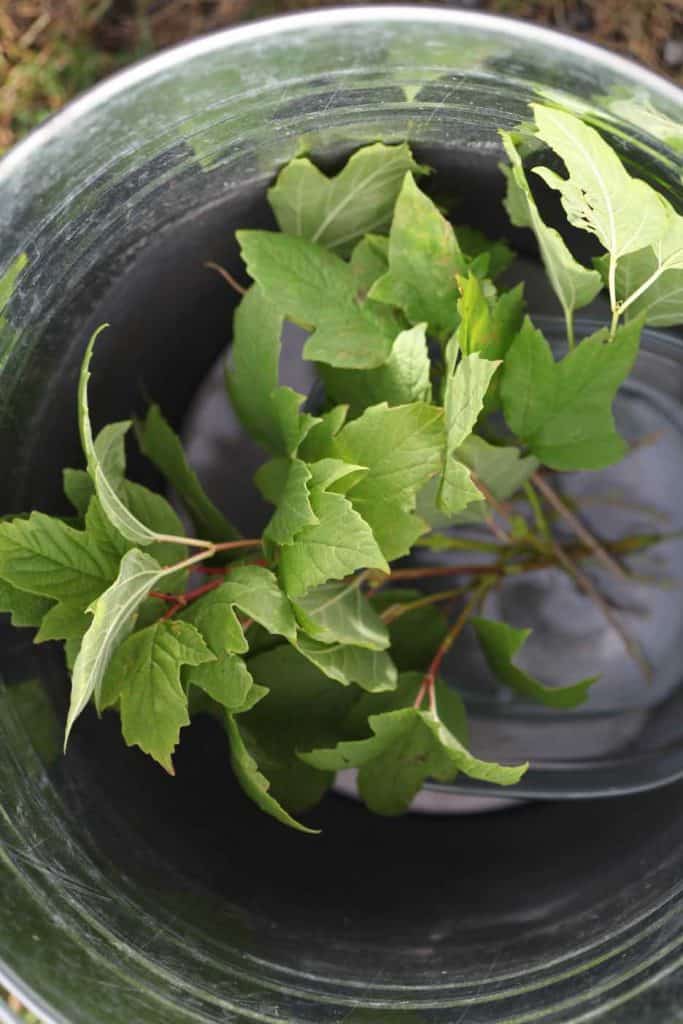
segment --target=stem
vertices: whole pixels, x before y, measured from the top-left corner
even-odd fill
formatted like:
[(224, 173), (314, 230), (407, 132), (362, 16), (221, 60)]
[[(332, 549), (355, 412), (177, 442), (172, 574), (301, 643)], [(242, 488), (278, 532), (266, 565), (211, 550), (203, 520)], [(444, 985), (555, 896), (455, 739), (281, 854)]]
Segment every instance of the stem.
[(444, 658), (462, 632), (467, 623), (482, 601), (486, 593), (496, 581), (490, 579), (481, 581), (472, 598), (465, 607), (454, 624), (449, 630), (439, 646), (424, 676), (414, 704), (415, 709), (420, 708), (426, 694), (429, 692), (430, 708), (434, 713), (436, 710), (434, 688), (437, 676)]
[(464, 586), (442, 591), (406, 603), (391, 605), (382, 612), (380, 617), (386, 624), (390, 624), (403, 615), (423, 607), (429, 606), (461, 596), (471, 588), (471, 583)]
[(567, 338), (568, 348), (570, 352), (575, 348), (575, 336), (572, 310), (568, 308), (565, 311), (565, 321)]
[(205, 261), (204, 266), (215, 271), (220, 274), (235, 291), (243, 297), (246, 293), (247, 289), (236, 281), (236, 279), (222, 266), (212, 261)]
[(501, 575), (505, 573), (505, 568), (495, 563), (487, 564), (467, 564), (459, 565), (401, 569), (392, 571), (387, 582), (393, 582), (397, 580), (406, 580), (436, 578), (446, 576), (452, 576), (461, 574), (482, 575)]
[(217, 543), (211, 544), (216, 553), (224, 551), (246, 548), (260, 547), (262, 546), (262, 542), (261, 538), (255, 538), (251, 539), (243, 539)]
[(612, 314), (609, 336), (609, 341), (613, 340), (617, 329), (619, 317), (621, 311), (617, 302), (616, 295), (616, 260), (611, 252), (610, 254), (608, 280), (608, 284), (610, 303)]
[(562, 564), (578, 585), (586, 594), (601, 610), (605, 618), (621, 639), (627, 652), (638, 665), (648, 681), (652, 679), (652, 669), (644, 657), (639, 645), (630, 637), (609, 606), (592, 582), (572, 561), (561, 546), (553, 541), (553, 550)]
[(535, 487), (539, 490), (545, 499), (554, 509), (569, 525), (578, 538), (591, 550), (604, 567), (619, 579), (626, 580), (626, 575), (621, 565), (608, 552), (591, 532), (587, 529), (576, 515), (569, 509), (555, 489), (536, 471), (531, 478)]
[[(478, 488), (490, 506), (506, 523), (509, 522), (509, 516), (506, 508), (493, 494), (490, 490), (475, 474), (471, 474), (471, 478), (476, 487)], [(492, 516), (486, 517), (486, 524), (496, 537), (504, 543), (510, 544), (512, 539), (509, 533), (498, 526), (495, 522)]]
[(524, 485), (524, 492), (531, 507), (537, 529), (545, 541), (551, 540), (551, 533), (549, 525), (537, 495), (534, 489), (528, 481)]

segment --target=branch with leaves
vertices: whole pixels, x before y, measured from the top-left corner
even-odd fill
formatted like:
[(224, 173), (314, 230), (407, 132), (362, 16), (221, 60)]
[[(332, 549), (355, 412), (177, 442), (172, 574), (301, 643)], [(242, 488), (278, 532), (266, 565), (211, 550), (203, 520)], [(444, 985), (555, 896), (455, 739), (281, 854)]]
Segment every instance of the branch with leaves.
[[(473, 629), (493, 676), (522, 699), (570, 709), (586, 699), (598, 676), (558, 687), (534, 678), (514, 662), (530, 632), (485, 617), (487, 596), (514, 577), (555, 568), (585, 592), (644, 669), (644, 658), (583, 566), (590, 562), (621, 578), (628, 576), (628, 556), (668, 539), (657, 532), (604, 541), (592, 534), (553, 480), (552, 473), (603, 469), (629, 455), (612, 417), (612, 402), (636, 361), (642, 325), (682, 322), (683, 221), (650, 185), (631, 177), (607, 142), (573, 115), (535, 105), (533, 136), (503, 132), (508, 211), (513, 224), (531, 229), (564, 317), (568, 352), (559, 358), (525, 312), (522, 286), (506, 289), (496, 282), (515, 258), (508, 246), (466, 226), (454, 228), (422, 188), (428, 173), (405, 145), (363, 147), (331, 178), (304, 157), (290, 162), (267, 195), (281, 230), (237, 232), (251, 287), (226, 279), (240, 292), (226, 386), (243, 428), (268, 452), (253, 481), (274, 511), (262, 536), (244, 539), (205, 493), (174, 432), (156, 405), (134, 429), (138, 444), (182, 501), (198, 535), (190, 537), (167, 499), (126, 478), (125, 440), (132, 421), (109, 424), (93, 437), (87, 388), (97, 331), (85, 353), (78, 393), (78, 416), (86, 468), (64, 470), (64, 488), (75, 515), (65, 520), (37, 512), (0, 524), (0, 609), (11, 612), (14, 625), (37, 628), (36, 642), (61, 641), (72, 677), (67, 739), (87, 706), (119, 713), (125, 743), (139, 746), (169, 772), (181, 731), (196, 714), (212, 714), (226, 729), (234, 773), (257, 806), (289, 826), (311, 831), (294, 817), (319, 801), (339, 769), (357, 768), (361, 797), (380, 815), (404, 812), (427, 779), (451, 781), (461, 774), (502, 786), (516, 783), (528, 768), (482, 761), (468, 749), (466, 712), (456, 689), (441, 678), (442, 663), (465, 631)], [(543, 223), (532, 186), (541, 180), (559, 193), (569, 222), (597, 237), (606, 251), (592, 269), (579, 264), (556, 229)], [(302, 357), (315, 363), (323, 389), (317, 407), (279, 381), (281, 337), (285, 319), (309, 331)], [(606, 284), (611, 310), (609, 325), (578, 341), (575, 316)], [(566, 177), (523, 158), (544, 144), (565, 165)], [(444, 552), (444, 565), (420, 564), (415, 554)]]

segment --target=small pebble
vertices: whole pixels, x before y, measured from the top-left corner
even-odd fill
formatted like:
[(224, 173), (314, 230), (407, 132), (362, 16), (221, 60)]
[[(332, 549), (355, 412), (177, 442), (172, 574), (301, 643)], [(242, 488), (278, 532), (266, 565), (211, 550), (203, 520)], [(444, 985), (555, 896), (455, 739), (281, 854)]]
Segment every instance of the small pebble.
[(683, 39), (670, 39), (664, 44), (663, 51), (663, 61), (670, 67), (676, 68), (683, 65)]

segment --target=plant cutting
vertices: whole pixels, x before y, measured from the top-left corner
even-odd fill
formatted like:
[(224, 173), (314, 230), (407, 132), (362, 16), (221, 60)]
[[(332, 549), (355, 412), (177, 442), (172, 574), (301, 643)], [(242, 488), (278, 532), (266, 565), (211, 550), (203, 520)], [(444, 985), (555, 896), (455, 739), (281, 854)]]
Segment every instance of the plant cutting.
[[(523, 288), (500, 285), (515, 256), (506, 244), (449, 222), (424, 190), (429, 174), (405, 145), (364, 147), (331, 179), (302, 157), (284, 167), (268, 197), (281, 230), (237, 232), (250, 280), (235, 315), (228, 393), (242, 424), (268, 455), (253, 481), (274, 511), (261, 536), (242, 537), (203, 491), (173, 430), (155, 405), (134, 429), (140, 448), (165, 476), (193, 520), (191, 535), (165, 497), (126, 478), (125, 443), (131, 421), (108, 424), (94, 438), (87, 394), (95, 335), (88, 345), (79, 382), (78, 414), (86, 468), (64, 470), (64, 489), (76, 515), (66, 520), (35, 512), (0, 525), (0, 607), (11, 612), (14, 625), (38, 627), (36, 642), (63, 641), (72, 683), (67, 738), (86, 706), (119, 712), (125, 743), (138, 746), (169, 771), (181, 731), (197, 714), (212, 714), (226, 727), (233, 769), (248, 796), (280, 822), (309, 831), (296, 817), (320, 800), (340, 768), (358, 768), (360, 793), (371, 811), (401, 814), (428, 778), (450, 782), (460, 773), (504, 786), (516, 783), (528, 767), (481, 760), (469, 748), (465, 708), (456, 688), (441, 677), (442, 664), (466, 630), (474, 630), (493, 675), (521, 698), (569, 709), (585, 700), (598, 675), (553, 686), (521, 669), (515, 660), (529, 633), (486, 615), (487, 597), (513, 577), (554, 567), (586, 594), (647, 677), (648, 662), (589, 573), (593, 562), (622, 579), (631, 573), (627, 556), (665, 540), (664, 533), (631, 534), (607, 542), (588, 530), (555, 477), (565, 472), (601, 470), (630, 455), (615, 426), (611, 406), (637, 358), (642, 327), (682, 322), (683, 220), (649, 184), (631, 176), (605, 140), (571, 114), (535, 105), (533, 129), (503, 135), (508, 213), (513, 224), (532, 230), (565, 322), (566, 349), (557, 354), (525, 313)], [(305, 397), (280, 384), (278, 373), (282, 328), (288, 319), (309, 332), (302, 356), (316, 365), (320, 389)], [(543, 187), (558, 192), (568, 223), (594, 236), (605, 252), (589, 267), (577, 262), (560, 232), (544, 223), (535, 198)], [(604, 328), (578, 338), (574, 314), (605, 289), (610, 307)], [(417, 553), (444, 552), (444, 565), (420, 565)], [(552, 152), (561, 174), (537, 161)], [(558, 522), (572, 531), (570, 542), (558, 536)]]

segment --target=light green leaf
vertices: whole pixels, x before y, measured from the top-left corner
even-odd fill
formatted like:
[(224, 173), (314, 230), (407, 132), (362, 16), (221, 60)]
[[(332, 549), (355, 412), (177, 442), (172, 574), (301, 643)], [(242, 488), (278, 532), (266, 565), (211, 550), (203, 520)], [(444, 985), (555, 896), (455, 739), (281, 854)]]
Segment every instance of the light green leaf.
[(612, 404), (618, 388), (629, 375), (638, 352), (642, 321), (633, 321), (618, 330), (613, 342), (606, 342), (607, 330), (602, 330), (582, 342), (557, 364), (546, 340), (527, 318), (505, 361), (501, 392), (506, 421), (514, 434), (525, 442), (542, 463), (559, 470), (598, 469), (618, 461), (626, 453), (627, 445), (616, 432), (612, 412)]
[(412, 324), (427, 323), (430, 331), (443, 340), (450, 335), (458, 324), (456, 274), (466, 273), (466, 262), (452, 227), (429, 198), (418, 188), (412, 175), (407, 173), (396, 205), (389, 238), (389, 271), (374, 284), (369, 293), (371, 299), (397, 306), (403, 310)]
[(524, 306), (523, 285), (519, 285), (509, 291), (491, 297), (485, 293), (485, 283), (471, 272), (458, 280), (462, 293), (457, 305), (461, 320), (455, 336), (461, 352), (465, 355), (477, 352), (483, 357), (492, 360), (503, 358), (522, 323)]
[(345, 686), (355, 683), (362, 689), (371, 692), (376, 692), (396, 689), (397, 670), (389, 654), (385, 651), (371, 650), (367, 648), (340, 643), (332, 644), (323, 644), (301, 634), (296, 644), (296, 649), (327, 676)]
[(311, 475), (311, 489), (316, 488), (333, 491), (339, 493), (344, 494), (359, 482), (368, 472), (366, 467), (359, 466), (333, 458), (324, 458), (309, 464)]
[(149, 409), (145, 420), (136, 422), (136, 431), (141, 450), (160, 470), (178, 494), (186, 506), (201, 537), (218, 542), (237, 538), (239, 534), (232, 525), (206, 494), (196, 474), (187, 461), (180, 439), (164, 417), (158, 405), (152, 405)]
[(301, 443), (299, 451), (300, 457), (309, 463), (323, 459), (331, 454), (333, 440), (343, 425), (348, 411), (348, 405), (338, 405), (322, 415), (318, 421), (314, 424)]
[(533, 170), (552, 188), (560, 193), (563, 206), (571, 224), (594, 234), (615, 260), (659, 240), (666, 230), (667, 222), (666, 210), (659, 194), (644, 181), (631, 177), (615, 152), (601, 137), (599, 133), (571, 114), (532, 103), (538, 135), (565, 163), (569, 177), (564, 178), (545, 167), (537, 167)]
[(443, 414), (441, 408), (421, 402), (417, 402), (393, 408), (383, 403), (367, 409), (362, 416), (345, 426), (334, 440), (334, 453), (345, 460), (368, 468), (368, 474), (353, 488), (350, 497), (354, 504), (360, 500), (394, 502), (407, 509), (413, 508), (417, 492), (429, 478), (438, 472), (441, 461)]
[(182, 665), (199, 665), (214, 658), (199, 633), (193, 626), (179, 620), (158, 622), (127, 637), (116, 650), (108, 666), (101, 693), (100, 709), (119, 704), (123, 736), (128, 746), (137, 746), (173, 775), (172, 755), (178, 743), (181, 728), (190, 724), (187, 696), (180, 682), (180, 674)]
[(528, 766), (507, 767), (476, 759), (434, 713), (413, 708), (403, 709), (370, 716), (369, 724), (374, 734), (370, 739), (339, 743), (334, 749), (319, 749), (299, 755), (305, 762), (321, 770), (334, 771), (349, 767), (359, 767), (359, 790), (368, 807), (376, 813), (392, 815), (405, 812), (425, 780), (431, 777), (440, 781), (452, 781), (460, 771), (477, 779), (505, 785), (516, 784)]
[(368, 407), (385, 401), (391, 406), (401, 405), (419, 401), (430, 402), (432, 395), (430, 376), (430, 363), (425, 336), (426, 324), (420, 324), (398, 334), (385, 365), (372, 370), (345, 370), (321, 365), (320, 373), (328, 394), (336, 401), (348, 403), (352, 415), (358, 415)]
[(471, 434), (457, 450), (457, 456), (493, 494), (499, 501), (506, 501), (519, 491), (540, 465), (537, 458), (531, 456), (522, 457), (520, 449), (512, 445), (494, 445), (475, 434)]
[(282, 549), (280, 556), (280, 573), (287, 593), (293, 598), (299, 597), (312, 588), (333, 579), (341, 579), (360, 568), (377, 568), (388, 573), (389, 568), (368, 525), (354, 509), (349, 501), (341, 495), (316, 490), (311, 495), (311, 506), (319, 521), (317, 525), (307, 526), (298, 534), (293, 543)]
[(269, 400), (271, 408), (275, 415), (281, 439), (281, 445), (279, 450), (284, 450), (285, 454), (291, 457), (295, 455), (300, 445), (317, 421), (316, 417), (299, 410), (306, 397), (286, 386), (280, 386), (271, 393)]
[(506, 208), (514, 226), (531, 228), (535, 234), (547, 276), (564, 312), (565, 318), (570, 324), (573, 312), (591, 302), (602, 288), (601, 276), (594, 270), (587, 269), (575, 260), (558, 231), (547, 226), (541, 218), (526, 177), (520, 156), (509, 133), (501, 132), (504, 146), (511, 163), (510, 167), (502, 167), (507, 179), (507, 191)]
[(221, 586), (199, 597), (180, 613), (180, 618), (196, 627), (202, 635), (209, 648), (217, 658), (226, 652), (245, 653), (249, 646), (235, 611), (234, 591), (225, 591), (224, 586)]
[(369, 234), (356, 244), (351, 255), (350, 264), (358, 297), (362, 300), (366, 298), (374, 282), (388, 270), (388, 237)]
[(16, 627), (38, 627), (53, 606), (52, 600), (21, 590), (0, 577), (0, 611), (11, 614), (11, 624)]
[(76, 530), (57, 519), (34, 511), (28, 519), (17, 519), (0, 524), (0, 578), (19, 589), (57, 600), (80, 601), (83, 606), (102, 592), (116, 575), (117, 563), (95, 545), (85, 532)]
[(500, 681), (517, 693), (530, 697), (550, 707), (561, 708), (574, 708), (586, 700), (590, 687), (598, 680), (599, 676), (590, 677), (574, 684), (559, 687), (545, 685), (513, 664), (512, 660), (522, 647), (531, 633), (530, 629), (516, 629), (502, 622), (476, 617), (471, 620), (475, 629), (490, 669)]
[(342, 643), (384, 651), (389, 645), (389, 636), (387, 628), (355, 582), (347, 583), (329, 582), (315, 588), (293, 602), (293, 607), (301, 628), (312, 638), (324, 644)]
[(298, 459), (290, 461), (282, 493), (278, 498), (276, 510), (264, 531), (264, 538), (279, 546), (293, 543), (297, 534), (308, 525), (316, 525), (319, 521), (312, 508), (309, 498), (309, 481), (311, 481), (311, 473), (307, 465)]
[(232, 604), (264, 627), (271, 633), (281, 635), (292, 641), (296, 638), (296, 622), (292, 608), (288, 599), (281, 589), (274, 574), (269, 570), (260, 566), (238, 566), (231, 571), (226, 580), (215, 592), (216, 598)]
[(169, 575), (170, 569), (161, 567), (151, 556), (136, 549), (131, 549), (122, 559), (118, 575), (114, 583), (98, 597), (90, 608), (92, 612), (92, 621), (83, 639), (72, 673), (71, 700), (66, 729), (65, 746), (74, 723), (94, 694), (98, 703), (103, 678), (113, 654), (118, 646), (133, 629), (135, 613), (149, 593), (163, 577)]
[(438, 508), (449, 516), (461, 511), (473, 502), (481, 500), (481, 493), (470, 478), (470, 470), (457, 458), (457, 451), (472, 432), (484, 405), (484, 399), (494, 374), (500, 364), (480, 357), (477, 352), (462, 357), (447, 381), (444, 399), (446, 441), (443, 473), (437, 499)]
[(415, 162), (407, 144), (392, 146), (377, 143), (362, 148), (353, 154), (339, 173), (329, 178), (306, 158), (294, 159), (280, 172), (275, 186), (268, 191), (268, 198), (280, 228), (286, 234), (304, 237), (346, 255), (356, 241), (369, 231), (380, 231), (389, 225), (393, 208), (406, 172), (425, 173), (425, 169)]
[(357, 301), (355, 284), (351, 267), (336, 255), (323, 247), (307, 240), (265, 231), (238, 231), (236, 235), (251, 277), (257, 282), (269, 301), (286, 316), (302, 326), (315, 328), (303, 348), (304, 358), (342, 367), (364, 369), (380, 365), (386, 361), (400, 325), (392, 311), (377, 303)]
[(83, 450), (86, 457), (88, 471), (94, 483), (96, 491), (106, 515), (120, 533), (135, 544), (146, 546), (155, 541), (164, 539), (135, 517), (126, 506), (118, 492), (122, 484), (125, 467), (125, 457), (123, 445), (123, 437), (131, 425), (130, 421), (108, 424), (98, 435), (97, 442), (93, 442), (88, 403), (87, 387), (90, 376), (90, 364), (95, 341), (106, 324), (94, 331), (87, 347), (81, 370), (78, 393), (79, 423)]
[(357, 419), (346, 425), (333, 442), (333, 452), (343, 459), (368, 467), (368, 474), (349, 491), (348, 496), (354, 507), (369, 525), (385, 558), (390, 561), (408, 553), (415, 540), (427, 530), (426, 524), (413, 513), (416, 493), (428, 479), (440, 470), (443, 445), (443, 414), (440, 408), (422, 402), (390, 408), (385, 403), (369, 408)]
[(53, 640), (82, 639), (90, 624), (90, 618), (79, 603), (59, 602), (48, 610), (43, 619), (39, 630), (34, 639), (35, 644)]
[(250, 751), (258, 748), (254, 742), (249, 742), (250, 738), (248, 730), (240, 722), (239, 726), (233, 715), (227, 714), (226, 721), (231, 749), (231, 759), (234, 772), (244, 791), (260, 809), (283, 824), (305, 833), (316, 834), (319, 830), (310, 829), (293, 818), (280, 804), (271, 791), (271, 783), (259, 768), (259, 764)]
[[(683, 323), (683, 218), (662, 198), (668, 213), (668, 227), (662, 238), (650, 246), (625, 256), (619, 260), (616, 271), (616, 297), (621, 304), (628, 303), (625, 313), (626, 319), (632, 319), (645, 314), (645, 322), (653, 326), (673, 326)], [(605, 257), (594, 262), (607, 282), (609, 270), (609, 259)]]
[(279, 502), (284, 492), (292, 460), (286, 457), (277, 457), (267, 461), (259, 466), (254, 475), (254, 482), (259, 491), (266, 500), (275, 505)]

